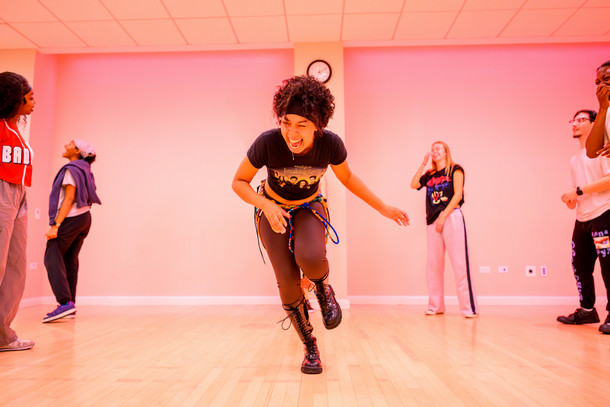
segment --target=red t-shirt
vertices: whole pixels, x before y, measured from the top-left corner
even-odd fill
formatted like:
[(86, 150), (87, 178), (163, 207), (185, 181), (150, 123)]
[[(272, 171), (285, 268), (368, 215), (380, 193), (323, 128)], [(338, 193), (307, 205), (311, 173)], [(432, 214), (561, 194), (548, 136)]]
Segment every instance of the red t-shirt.
[(11, 183), (20, 185), (31, 186), (33, 152), (26, 140), (22, 138), (17, 129), (13, 129), (6, 120), (0, 120), (0, 179)]

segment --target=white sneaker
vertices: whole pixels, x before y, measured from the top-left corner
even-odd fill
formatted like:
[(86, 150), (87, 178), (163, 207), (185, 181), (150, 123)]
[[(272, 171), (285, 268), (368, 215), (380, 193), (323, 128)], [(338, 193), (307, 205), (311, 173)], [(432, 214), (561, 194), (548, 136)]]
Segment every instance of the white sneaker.
[(435, 315), (444, 314), (444, 312), (442, 311), (437, 311), (429, 309), (426, 311), (426, 315)]
[(0, 346), (0, 352), (7, 351), (14, 351), (27, 350), (33, 347), (34, 346), (34, 342), (30, 340), (25, 340), (17, 339), (12, 342), (6, 345), (2, 346)]
[(467, 318), (477, 318), (478, 316), (478, 314), (472, 313), (471, 313), (464, 314), (464, 317)]

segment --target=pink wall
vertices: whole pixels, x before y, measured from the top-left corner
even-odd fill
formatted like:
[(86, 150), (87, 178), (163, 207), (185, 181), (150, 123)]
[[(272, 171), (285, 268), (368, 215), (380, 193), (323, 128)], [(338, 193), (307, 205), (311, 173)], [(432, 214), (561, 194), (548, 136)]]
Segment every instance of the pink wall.
[[(252, 208), (239, 200), (230, 187), (232, 177), (248, 146), (260, 132), (272, 126), (271, 113), (272, 96), (279, 82), (292, 74), (292, 51), (267, 51), (155, 54), (72, 55), (58, 56), (57, 99), (53, 148), (44, 153), (52, 155), (53, 171), (41, 186), (48, 195), (52, 177), (65, 160), (60, 157), (64, 144), (74, 138), (86, 139), (96, 146), (98, 158), (93, 167), (103, 205), (94, 207), (92, 231), (81, 252), (80, 296), (207, 295), (276, 295), (273, 276), (259, 258), (252, 221)], [(51, 295), (47, 286), (45, 295)]]
[[(471, 247), (474, 277), (480, 295), (576, 295), (570, 268), (570, 235), (574, 215), (558, 199), (569, 184), (568, 158), (578, 150), (567, 123), (576, 109), (596, 106), (593, 90), (594, 68), (607, 59), (607, 48), (600, 45), (523, 46), (345, 49), (346, 140), (351, 167), (383, 198), (408, 210), (413, 223), (403, 230), (347, 194), (347, 235), (341, 238), (347, 249), (349, 296), (397, 296), (426, 295), (424, 276), (425, 256), (423, 192), (409, 190), (410, 178), (433, 140), (447, 140), (457, 161), (466, 168), (466, 204), (464, 208)], [(29, 213), (39, 206), (44, 216), (37, 224), (46, 225), (46, 199), (54, 173), (63, 163), (63, 144), (76, 137), (95, 143), (99, 160), (93, 165), (103, 206), (93, 208), (93, 229), (82, 250), (79, 289), (80, 296), (276, 296), (275, 282), (270, 266), (261, 262), (252, 222), (252, 208), (239, 200), (230, 188), (231, 179), (248, 146), (260, 132), (273, 126), (270, 100), (280, 81), (294, 73), (292, 50), (154, 54), (64, 55), (44, 58), (37, 68), (37, 86), (44, 86), (45, 104), (52, 106), (41, 117), (42, 97), (32, 129), (37, 165), (51, 169), (37, 172)], [(28, 296), (51, 295), (40, 264), (34, 281), (30, 271)], [(549, 277), (525, 278), (523, 267), (548, 265)], [(36, 248), (29, 255), (41, 263), (44, 241), (37, 234)], [(492, 273), (484, 276), (477, 271), (482, 264), (492, 267)], [(509, 274), (497, 275), (497, 265), (509, 266)], [(447, 294), (455, 293), (449, 278)]]
[(57, 78), (58, 70), (56, 57), (47, 55), (37, 55), (34, 66), (35, 73), (32, 80), (36, 103), (34, 112), (30, 117), (30, 144), (34, 151), (32, 187), (28, 191), (28, 276), (26, 282), (25, 298), (38, 297), (48, 289), (48, 281), (44, 264), (44, 248), (46, 244), (46, 239), (44, 235), (48, 229), (48, 196), (50, 189), (50, 180), (56, 170), (52, 166), (52, 157), (50, 153), (53, 149), (56, 139), (54, 132)]
[[(351, 165), (382, 197), (405, 208), (411, 216), (411, 227), (401, 229), (383, 220), (352, 196), (348, 196), (348, 287), (350, 295), (425, 295), (425, 225), (424, 192), (409, 189), (410, 179), (434, 140), (445, 140), (451, 147), (454, 159), (465, 167), (466, 180), (464, 212), (467, 224), (473, 274), (479, 295), (571, 296), (576, 294), (570, 263), (570, 242), (574, 215), (559, 199), (569, 186), (568, 160), (579, 149), (567, 122), (579, 108), (597, 108), (594, 87), (595, 68), (609, 58), (607, 45), (520, 45), (516, 46), (465, 46), (461, 47), (345, 49), (346, 126)], [(548, 277), (525, 277), (525, 265), (548, 266)], [(479, 274), (479, 266), (491, 266), (491, 274)], [(499, 265), (509, 266), (509, 274), (497, 274)], [(448, 295), (455, 295), (451, 278), (446, 285)]]

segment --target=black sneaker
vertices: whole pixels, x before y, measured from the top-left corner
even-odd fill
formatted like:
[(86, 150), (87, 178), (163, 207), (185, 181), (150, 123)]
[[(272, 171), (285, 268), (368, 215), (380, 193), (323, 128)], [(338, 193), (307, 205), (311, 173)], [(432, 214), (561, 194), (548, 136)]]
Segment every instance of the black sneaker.
[(599, 331), (605, 334), (610, 334), (610, 313), (609, 313), (604, 323), (599, 327)]
[[(567, 316), (558, 316), (556, 320), (564, 324), (570, 324), (577, 325), (591, 323), (596, 323), (600, 321), (598, 314), (594, 307), (591, 311), (587, 311), (581, 308), (577, 308), (575, 312)], [(610, 330), (610, 325), (608, 327)]]

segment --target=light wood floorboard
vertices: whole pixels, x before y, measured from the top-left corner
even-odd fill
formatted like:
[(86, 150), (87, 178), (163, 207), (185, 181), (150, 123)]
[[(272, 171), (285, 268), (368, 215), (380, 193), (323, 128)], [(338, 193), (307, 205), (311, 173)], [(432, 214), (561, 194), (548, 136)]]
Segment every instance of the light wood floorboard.
[(272, 406), (427, 407), (610, 406), (610, 336), (597, 333), (598, 324), (567, 327), (554, 321), (557, 315), (573, 311), (564, 307), (487, 306), (477, 320), (466, 320), (451, 309), (446, 315), (426, 316), (422, 306), (355, 305), (344, 311), (344, 320), (336, 330), (324, 330), (318, 310), (311, 318), (325, 370), (321, 375), (301, 375), (302, 347), (294, 330), (283, 331), (277, 322), (285, 316), (280, 306), (87, 306), (79, 307), (77, 317), (42, 325), (41, 318), (51, 310), (41, 306), (22, 308), (14, 325), (22, 338), (35, 340), (36, 346), (30, 351), (0, 353), (0, 405), (4, 407), (52, 407), (123, 406), (168, 407), (211, 406), (250, 407)]

